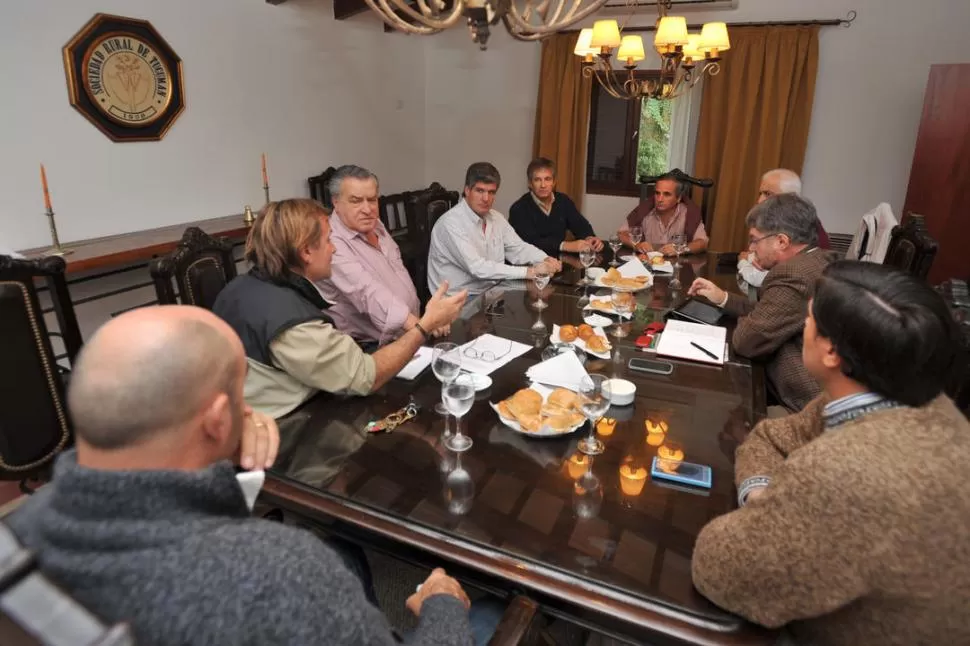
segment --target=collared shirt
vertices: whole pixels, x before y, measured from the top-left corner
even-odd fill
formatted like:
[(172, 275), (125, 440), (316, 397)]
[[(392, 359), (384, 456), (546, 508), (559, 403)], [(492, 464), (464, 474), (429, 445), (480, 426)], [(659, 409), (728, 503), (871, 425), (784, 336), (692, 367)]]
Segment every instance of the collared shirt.
[(332, 231), (331, 238), (336, 251), (333, 256), (331, 277), (316, 284), (326, 300), (334, 305), (328, 310), (337, 329), (360, 341), (373, 341), (383, 345), (400, 335), (409, 314), (420, 315), (420, 303), (412, 280), (403, 264), (399, 247), (380, 222), (375, 229), (378, 242), (377, 249), (369, 243), (364, 235), (347, 227), (335, 212), (330, 218)]
[(547, 216), (551, 214), (553, 205), (555, 201), (555, 192), (552, 193), (550, 201), (548, 205), (543, 202), (534, 192), (530, 191), (530, 195), (541, 211), (547, 215)]
[(863, 392), (846, 396), (830, 402), (823, 408), (823, 417), (826, 430), (831, 430), (849, 421), (879, 410), (897, 407), (897, 403), (873, 392)]
[[(666, 226), (655, 208), (643, 219), (641, 226), (643, 233), (643, 241), (656, 248), (670, 243), (673, 235), (685, 235), (687, 207), (682, 203), (678, 203), (673, 216)], [(703, 222), (699, 222), (692, 240), (709, 240)], [(624, 222), (619, 231), (628, 231), (630, 226)]]
[(507, 279), (526, 279), (529, 267), (508, 265), (529, 265), (541, 262), (546, 258), (546, 254), (535, 246), (522, 241), (503, 215), (493, 209), (484, 219), (486, 230), (482, 230), (482, 219), (463, 200), (443, 215), (435, 225), (432, 233), (428, 261), (428, 284), (432, 294), (445, 279), (449, 282), (449, 294), (465, 289), (475, 293), (482, 292), (497, 281)]

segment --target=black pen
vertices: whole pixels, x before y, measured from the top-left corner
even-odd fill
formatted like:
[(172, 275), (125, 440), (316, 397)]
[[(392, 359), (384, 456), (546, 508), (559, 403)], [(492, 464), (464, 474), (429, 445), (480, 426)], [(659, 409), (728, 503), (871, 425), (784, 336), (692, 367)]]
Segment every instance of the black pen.
[(691, 341), (691, 345), (700, 350), (710, 357), (710, 358), (714, 360), (718, 360), (718, 356), (713, 353), (707, 349), (695, 342)]

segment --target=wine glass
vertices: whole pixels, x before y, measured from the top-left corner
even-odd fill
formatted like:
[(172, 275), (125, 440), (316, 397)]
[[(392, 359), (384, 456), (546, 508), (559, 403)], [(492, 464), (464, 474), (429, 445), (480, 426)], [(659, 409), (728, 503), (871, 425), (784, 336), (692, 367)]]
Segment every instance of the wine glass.
[(670, 238), (670, 243), (674, 248), (676, 256), (676, 260), (674, 268), (674, 274), (668, 285), (671, 290), (678, 290), (682, 288), (682, 284), (679, 278), (680, 268), (681, 268), (680, 259), (680, 255), (682, 250), (685, 245), (685, 236), (682, 234), (673, 234)]
[(611, 300), (614, 310), (618, 316), (616, 327), (612, 335), (618, 338), (627, 337), (629, 333), (624, 325), (625, 320), (624, 315), (629, 314), (632, 310), (634, 302), (633, 295), (629, 292), (617, 290), (611, 291)]
[(462, 434), (461, 427), (461, 419), (471, 408), (474, 402), (475, 390), (469, 375), (460, 375), (453, 381), (443, 385), (442, 396), (443, 401), (449, 413), (456, 417), (456, 432), (445, 440), (445, 446), (449, 449), (456, 452), (466, 451), (472, 446), (473, 442), (468, 436)]
[(581, 378), (577, 392), (581, 399), (581, 410), (590, 422), (590, 434), (578, 443), (578, 450), (588, 455), (598, 455), (604, 451), (604, 445), (596, 436), (596, 423), (610, 407), (610, 390), (607, 376), (599, 374), (592, 374)]
[(601, 508), (604, 496), (602, 483), (592, 470), (592, 457), (589, 461), (589, 467), (574, 483), (572, 500), (575, 513), (581, 519), (585, 520), (594, 518), (598, 515)]
[(547, 308), (548, 304), (542, 300), (542, 291), (549, 284), (551, 277), (549, 269), (543, 262), (533, 266), (533, 280), (538, 291), (537, 300), (531, 306), (537, 310), (543, 310)]
[(578, 284), (586, 286), (593, 284), (593, 282), (588, 277), (588, 269), (594, 264), (596, 257), (596, 252), (590, 247), (588, 247), (579, 252), (579, 258), (581, 263), (584, 268), (584, 274), (583, 278)]
[[(446, 342), (435, 344), (433, 349), (432, 370), (438, 380), (444, 384), (450, 383), (459, 375), (461, 366), (461, 353), (456, 343)], [(448, 411), (440, 401), (435, 407), (435, 411), (441, 415), (448, 416)], [(446, 433), (447, 431), (447, 417), (446, 419)]]
[(464, 515), (471, 509), (475, 494), (475, 484), (470, 473), (461, 465), (461, 453), (454, 453), (455, 459), (455, 467), (446, 475), (445, 482), (444, 496), (448, 512), (454, 515)]
[(642, 228), (638, 226), (634, 226), (629, 229), (630, 238), (634, 248), (635, 253), (638, 251), (637, 246), (639, 243), (643, 241), (643, 232)]
[(613, 257), (609, 265), (615, 267), (620, 265), (618, 258), (618, 250), (622, 247), (622, 243), (618, 234), (619, 233), (614, 233), (609, 239), (608, 243), (613, 253)]

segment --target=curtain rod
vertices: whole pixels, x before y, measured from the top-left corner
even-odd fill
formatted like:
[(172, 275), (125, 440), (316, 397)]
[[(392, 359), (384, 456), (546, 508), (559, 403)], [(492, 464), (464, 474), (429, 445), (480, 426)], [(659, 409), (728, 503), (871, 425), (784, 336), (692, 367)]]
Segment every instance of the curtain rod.
[[(726, 23), (728, 28), (735, 27), (764, 26), (810, 26), (814, 25), (823, 26), (840, 26), (848, 28), (857, 17), (857, 12), (854, 10), (850, 10), (845, 18), (833, 19), (800, 20), (784, 21), (744, 22), (730, 23)], [(642, 27), (630, 27), (621, 29), (625, 33), (650, 32), (657, 30), (655, 26), (644, 26)], [(702, 28), (703, 24), (691, 24), (687, 26), (689, 30), (698, 30)], [(571, 29), (569, 30), (563, 30), (558, 33), (579, 33), (579, 29)]]

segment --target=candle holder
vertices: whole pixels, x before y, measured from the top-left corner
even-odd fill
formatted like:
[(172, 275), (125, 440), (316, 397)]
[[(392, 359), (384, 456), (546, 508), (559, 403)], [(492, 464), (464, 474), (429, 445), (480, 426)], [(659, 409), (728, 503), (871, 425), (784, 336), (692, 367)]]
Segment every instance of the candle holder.
[(251, 227), (255, 221), (255, 217), (253, 213), (250, 205), (246, 205), (244, 211), (244, 222), (246, 226)]
[(46, 256), (67, 256), (75, 251), (61, 246), (57, 232), (53, 209), (47, 206), (46, 215), (48, 219), (52, 242), (52, 246), (42, 253)]

